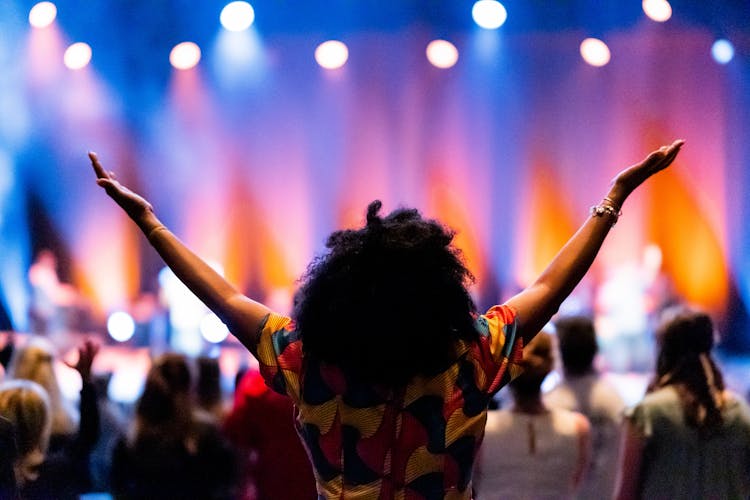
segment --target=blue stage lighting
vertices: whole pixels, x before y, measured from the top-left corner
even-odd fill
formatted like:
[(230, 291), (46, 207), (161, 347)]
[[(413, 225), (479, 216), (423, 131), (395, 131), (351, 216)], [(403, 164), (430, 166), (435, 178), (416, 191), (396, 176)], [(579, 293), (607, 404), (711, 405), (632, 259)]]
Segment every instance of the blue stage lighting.
[(722, 64), (726, 64), (733, 59), (735, 50), (733, 44), (729, 41), (725, 39), (719, 39), (714, 42), (711, 49), (712, 56), (716, 62)]
[(481, 27), (487, 29), (496, 29), (503, 25), (507, 18), (507, 12), (504, 6), (499, 2), (495, 0), (479, 0), (474, 5), (472, 9), (472, 16), (475, 22)]
[(220, 21), (223, 27), (230, 31), (242, 31), (250, 27), (254, 21), (255, 15), (253, 7), (249, 3), (242, 1), (235, 1), (226, 5), (222, 10), (220, 16)]

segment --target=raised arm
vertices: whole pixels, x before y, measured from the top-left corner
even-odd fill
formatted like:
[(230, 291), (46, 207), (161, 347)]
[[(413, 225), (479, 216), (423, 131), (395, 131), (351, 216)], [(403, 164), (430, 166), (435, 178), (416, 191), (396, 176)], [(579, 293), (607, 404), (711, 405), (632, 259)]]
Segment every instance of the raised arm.
[(614, 179), (606, 196), (599, 205), (594, 208), (591, 215), (557, 254), (548, 266), (532, 285), (507, 301), (518, 312), (520, 323), (520, 332), (526, 344), (532, 339), (558, 310), (562, 302), (573, 290), (583, 277), (590, 267), (610, 229), (617, 220), (622, 206), (628, 196), (650, 176), (666, 168), (673, 162), (685, 141), (679, 140), (668, 146), (664, 146), (648, 155), (644, 160), (620, 172)]
[(266, 306), (250, 299), (238, 291), (219, 274), (189, 249), (158, 220), (150, 203), (118, 182), (113, 172), (105, 170), (100, 163), (96, 154), (92, 152), (89, 157), (97, 177), (97, 184), (105, 189), (106, 193), (117, 203), (138, 226), (147, 237), (150, 243), (174, 273), (198, 298), (226, 324), (231, 332), (255, 355), (258, 333), (263, 320), (270, 311)]

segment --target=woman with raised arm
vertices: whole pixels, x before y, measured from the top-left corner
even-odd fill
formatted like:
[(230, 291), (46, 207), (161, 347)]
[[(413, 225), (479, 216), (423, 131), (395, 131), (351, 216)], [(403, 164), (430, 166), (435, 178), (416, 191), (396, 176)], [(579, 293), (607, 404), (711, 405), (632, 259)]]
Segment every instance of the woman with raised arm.
[(487, 406), (492, 395), (518, 372), (523, 346), (541, 329), (588, 270), (628, 195), (650, 176), (672, 164), (684, 141), (677, 141), (654, 152), (644, 160), (618, 174), (605, 197), (532, 286), (480, 316), (465, 287), (472, 278), (452, 242), (454, 234), (437, 221), (424, 219), (415, 209), (399, 209), (381, 218), (379, 200), (368, 205), (366, 225), (361, 229), (336, 231), (327, 238), (328, 252), (312, 261), (299, 289), (291, 319), (280, 315), (243, 295), (192, 252), (160, 222), (148, 202), (119, 183), (112, 172), (105, 171), (94, 152), (89, 154), (100, 186), (127, 212), (174, 273), (225, 323), (239, 340), (257, 357), (268, 386), (291, 397), (296, 407), (296, 427), (311, 458), (321, 498), (471, 498), (472, 466), (483, 435)]

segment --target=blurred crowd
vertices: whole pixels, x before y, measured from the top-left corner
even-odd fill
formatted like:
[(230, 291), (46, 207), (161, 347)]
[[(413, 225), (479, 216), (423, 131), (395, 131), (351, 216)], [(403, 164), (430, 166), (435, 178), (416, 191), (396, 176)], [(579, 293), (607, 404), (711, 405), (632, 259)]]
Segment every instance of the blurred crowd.
[[(75, 498), (94, 492), (120, 498), (304, 499), (317, 497), (312, 469), (294, 428), (295, 410), (289, 399), (269, 389), (256, 368), (237, 372), (234, 394), (229, 398), (222, 392), (220, 366), (215, 358), (166, 353), (153, 359), (140, 397), (130, 409), (107, 399), (108, 376), (91, 373), (100, 346), (89, 338), (78, 346), (76, 360), (63, 362), (81, 377), (81, 392), (76, 403), (63, 397), (53, 364), (59, 354), (46, 338), (34, 335), (20, 345), (10, 333), (0, 353), (4, 378), (0, 384), (0, 459), (2, 466), (0, 498)], [(627, 407), (614, 386), (594, 368), (599, 348), (593, 320), (582, 315), (557, 318), (553, 334), (542, 332), (524, 349), (523, 373), (508, 385), (512, 398), (499, 409), (489, 412), (475, 478), (474, 498), (673, 498), (676, 489), (688, 496), (701, 491), (714, 498), (738, 498), (750, 489), (750, 410), (744, 400), (724, 387), (721, 372), (711, 355), (715, 333), (709, 316), (685, 309), (670, 311), (657, 332), (658, 360), (646, 396), (635, 406)], [(541, 386), (559, 362), (564, 377), (550, 390), (543, 391)], [(680, 473), (700, 467), (701, 475)]]

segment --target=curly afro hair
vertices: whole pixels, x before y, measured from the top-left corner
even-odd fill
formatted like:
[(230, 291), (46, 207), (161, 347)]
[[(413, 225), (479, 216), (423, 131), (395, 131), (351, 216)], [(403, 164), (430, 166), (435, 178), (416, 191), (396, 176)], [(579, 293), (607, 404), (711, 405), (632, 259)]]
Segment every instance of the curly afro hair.
[(363, 382), (395, 387), (404, 385), (416, 375), (428, 376), (440, 373), (456, 360), (456, 342), (462, 339), (472, 341), (479, 337), (474, 325), (476, 308), (466, 288), (474, 278), (463, 264), (460, 251), (451, 244), (455, 234), (434, 220), (424, 219), (416, 209), (398, 209), (384, 217), (378, 216), (382, 205), (378, 199), (368, 205), (366, 226), (360, 229), (335, 231), (327, 240), (328, 253), (313, 260), (304, 276), (296, 297), (293, 315), (303, 342), (305, 354), (339, 367), (347, 374)]

